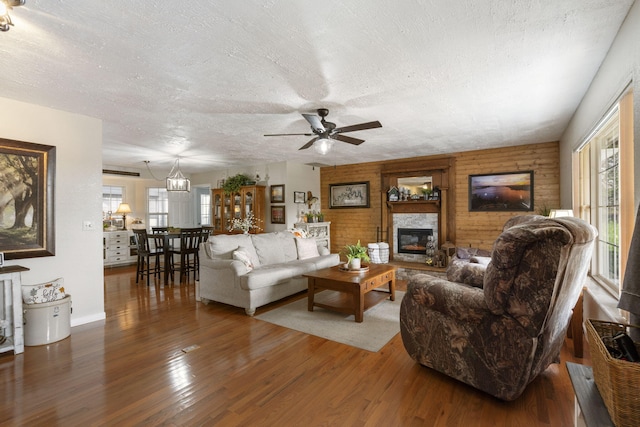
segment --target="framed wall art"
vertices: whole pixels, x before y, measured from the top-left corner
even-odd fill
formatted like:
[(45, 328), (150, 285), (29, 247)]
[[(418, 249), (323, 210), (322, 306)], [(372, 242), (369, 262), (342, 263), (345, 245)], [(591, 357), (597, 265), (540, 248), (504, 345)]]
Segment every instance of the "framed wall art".
[(285, 206), (271, 206), (271, 223), (274, 224), (285, 224)]
[(270, 197), (271, 203), (284, 203), (285, 201), (285, 185), (283, 184), (281, 185), (271, 185), (270, 190)]
[(55, 161), (56, 148), (52, 146), (6, 139), (0, 139), (0, 208), (3, 214), (0, 220), (0, 250), (7, 260), (55, 255), (54, 193)]
[(300, 192), (294, 191), (294, 203), (305, 203), (306, 199), (306, 196), (304, 192)]
[(370, 206), (369, 187), (369, 181), (365, 182), (350, 183), (338, 184), (330, 184), (330, 208), (367, 208)]
[(469, 212), (478, 211), (533, 211), (533, 171), (518, 171), (501, 173), (476, 175), (469, 175)]

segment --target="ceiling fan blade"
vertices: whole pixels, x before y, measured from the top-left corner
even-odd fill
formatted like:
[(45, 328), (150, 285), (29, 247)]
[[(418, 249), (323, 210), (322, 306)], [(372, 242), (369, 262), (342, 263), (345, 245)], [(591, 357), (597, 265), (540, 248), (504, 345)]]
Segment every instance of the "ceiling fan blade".
[(314, 134), (308, 133), (292, 133), (288, 134), (268, 134), (262, 135), (266, 137), (267, 136), (311, 136)]
[(332, 139), (336, 139), (337, 140), (355, 145), (359, 145), (365, 141), (357, 138), (355, 138), (344, 135), (337, 134), (332, 136)]
[(312, 146), (314, 143), (318, 138), (319, 137), (316, 137), (312, 139), (300, 148), (298, 149), (301, 150), (306, 149)]
[(379, 121), (373, 121), (371, 122), (363, 123), (354, 125), (337, 128), (332, 132), (334, 133), (350, 132), (354, 131), (378, 128), (383, 127)]
[(326, 130), (323, 125), (320, 118), (318, 116), (309, 114), (302, 114), (305, 119), (309, 122), (313, 130), (318, 132), (321, 133), (325, 132)]

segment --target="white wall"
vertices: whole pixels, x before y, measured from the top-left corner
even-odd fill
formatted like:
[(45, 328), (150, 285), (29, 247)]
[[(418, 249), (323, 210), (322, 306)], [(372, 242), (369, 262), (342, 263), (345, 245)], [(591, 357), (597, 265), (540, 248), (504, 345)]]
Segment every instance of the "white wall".
[[(563, 135), (560, 142), (561, 202), (562, 208), (572, 208), (572, 187), (571, 164), (572, 152), (582, 143), (608, 111), (627, 86), (631, 81), (634, 93), (634, 158), (635, 170), (639, 170), (640, 166), (640, 42), (640, 2), (635, 2), (630, 11), (599, 70)], [(635, 196), (634, 207), (640, 203), (640, 174), (636, 173), (634, 177)]]
[[(105, 318), (104, 305), (102, 251), (101, 177), (102, 161), (102, 122), (97, 119), (7, 99), (0, 97), (0, 109), (2, 113), (0, 137), (4, 138), (56, 146), (56, 167), (54, 187), (55, 235), (55, 256), (6, 261), (6, 265), (23, 265), (31, 270), (22, 274), (23, 284), (36, 284), (59, 277), (64, 277), (66, 291), (72, 295), (73, 312), (71, 316), (72, 326)], [(92, 221), (95, 228), (91, 231), (83, 231), (83, 221)]]

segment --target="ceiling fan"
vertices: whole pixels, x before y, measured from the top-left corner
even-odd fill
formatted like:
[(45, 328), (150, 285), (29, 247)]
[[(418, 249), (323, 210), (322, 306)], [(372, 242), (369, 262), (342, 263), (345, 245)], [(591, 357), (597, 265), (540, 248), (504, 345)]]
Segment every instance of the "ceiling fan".
[(322, 154), (326, 154), (333, 143), (332, 139), (355, 145), (360, 145), (364, 140), (344, 135), (342, 133), (383, 127), (379, 121), (375, 121), (348, 126), (342, 127), (336, 127), (336, 124), (325, 120), (325, 118), (329, 113), (329, 109), (321, 108), (317, 110), (318, 115), (308, 114), (301, 114), (310, 123), (312, 133), (280, 134), (267, 134), (263, 136), (291, 136), (293, 135), (316, 136), (305, 144), (299, 150), (307, 149), (313, 145), (317, 141), (321, 143), (320, 145), (316, 144), (318, 151)]

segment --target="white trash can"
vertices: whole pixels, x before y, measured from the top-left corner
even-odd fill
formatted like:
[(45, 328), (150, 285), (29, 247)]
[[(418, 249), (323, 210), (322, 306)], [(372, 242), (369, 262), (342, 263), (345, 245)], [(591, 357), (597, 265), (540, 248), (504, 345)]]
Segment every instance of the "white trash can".
[(67, 294), (65, 298), (51, 302), (32, 304), (23, 304), (24, 314), (24, 344), (27, 346), (34, 346), (47, 344), (62, 340), (70, 335), (71, 295)]

